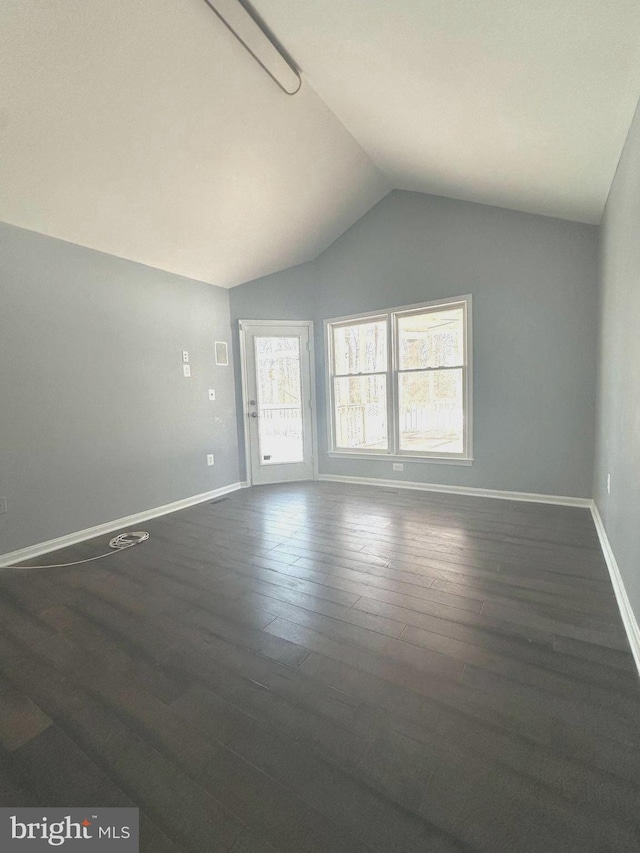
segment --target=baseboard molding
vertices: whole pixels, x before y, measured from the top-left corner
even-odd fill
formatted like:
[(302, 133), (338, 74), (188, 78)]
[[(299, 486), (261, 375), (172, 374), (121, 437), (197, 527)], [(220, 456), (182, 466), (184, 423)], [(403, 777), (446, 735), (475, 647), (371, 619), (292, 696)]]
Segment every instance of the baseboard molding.
[(620, 612), (631, 649), (639, 673), (640, 675), (640, 628), (628, 597), (624, 583), (617, 562), (596, 504), (592, 502), (591, 511), (605, 559)]
[(0, 555), (0, 568), (9, 566), (41, 556), (45, 554), (119, 529), (133, 526), (145, 521), (229, 494), (247, 486), (247, 482), (237, 482), (226, 486), (199, 494), (92, 527), (8, 553)]
[(319, 479), (325, 481), (331, 481), (365, 485), (374, 485), (386, 487), (451, 494), (455, 494), (525, 502), (540, 503), (587, 508), (591, 508), (592, 502), (591, 498), (582, 498), (497, 490), (406, 481), (376, 478), (355, 477), (340, 475), (320, 474)]

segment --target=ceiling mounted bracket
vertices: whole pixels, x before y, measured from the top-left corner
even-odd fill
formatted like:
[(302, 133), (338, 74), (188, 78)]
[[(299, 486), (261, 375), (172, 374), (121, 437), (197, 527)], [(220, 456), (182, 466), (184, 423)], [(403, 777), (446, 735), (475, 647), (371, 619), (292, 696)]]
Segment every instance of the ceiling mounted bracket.
[(263, 23), (254, 16), (245, 5), (237, 0), (204, 0), (209, 7), (232, 33), (254, 59), (286, 95), (294, 95), (301, 89), (302, 81), (298, 70), (276, 42)]

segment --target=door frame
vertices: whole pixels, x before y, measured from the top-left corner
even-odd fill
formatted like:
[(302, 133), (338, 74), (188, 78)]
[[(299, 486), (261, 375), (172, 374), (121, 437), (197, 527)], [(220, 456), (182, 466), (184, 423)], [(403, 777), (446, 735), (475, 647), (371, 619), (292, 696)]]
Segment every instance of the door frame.
[(248, 486), (253, 486), (253, 479), (249, 432), (247, 428), (247, 420), (250, 413), (249, 404), (246, 351), (246, 338), (245, 331), (252, 327), (265, 326), (280, 327), (284, 329), (297, 326), (306, 326), (308, 330), (309, 350), (309, 383), (311, 398), (311, 416), (312, 452), (313, 480), (318, 480), (319, 476), (318, 463), (318, 446), (316, 384), (315, 379), (315, 352), (314, 323), (310, 320), (245, 320), (239, 320), (239, 340), (242, 398), (243, 435), (245, 458), (245, 478)]

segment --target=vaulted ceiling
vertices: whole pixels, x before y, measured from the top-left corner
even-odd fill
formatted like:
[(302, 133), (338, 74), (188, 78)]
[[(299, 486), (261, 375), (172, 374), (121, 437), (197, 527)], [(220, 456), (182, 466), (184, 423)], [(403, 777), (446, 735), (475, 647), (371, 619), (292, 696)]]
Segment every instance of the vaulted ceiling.
[(216, 285), (230, 286), (313, 258), (390, 190), (388, 182), (308, 83), (293, 97), (286, 96), (263, 71), (202, 0), (2, 0), (0, 7), (0, 220)]
[(640, 5), (634, 0), (393, 0), (253, 0), (253, 6), (303, 70), (304, 85), (298, 94), (289, 98), (267, 77), (202, 0), (3, 0), (0, 10), (0, 220), (197, 279), (228, 287), (315, 257), (394, 186), (588, 222), (598, 222), (640, 91)]
[(279, 36), (321, 96), (396, 188), (430, 193), (598, 224), (640, 93), (640, 2), (634, 0), (342, 0), (251, 0), (265, 21)]

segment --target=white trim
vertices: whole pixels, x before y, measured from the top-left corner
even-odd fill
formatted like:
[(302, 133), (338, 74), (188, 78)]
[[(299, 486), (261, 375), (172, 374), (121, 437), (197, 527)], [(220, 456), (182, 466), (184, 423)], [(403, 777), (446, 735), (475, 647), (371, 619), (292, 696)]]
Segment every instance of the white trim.
[(449, 485), (434, 484), (377, 478), (371, 478), (324, 474), (319, 474), (320, 481), (330, 481), (350, 483), (355, 484), (408, 489), (413, 490), (493, 498), (497, 499), (588, 508), (592, 507), (592, 499), (586, 498), (506, 491)]
[(640, 675), (640, 628), (630, 603), (618, 565), (597, 506), (594, 501), (591, 506), (591, 511), (609, 573), (618, 606), (638, 672)]
[(313, 321), (310, 321), (309, 334), (310, 380), (310, 385), (312, 409), (311, 415), (313, 447), (312, 451), (313, 473), (313, 479), (317, 480), (319, 476), (319, 461), (318, 422), (318, 413), (316, 389), (316, 370), (315, 347), (315, 326)]
[(465, 437), (465, 456), (468, 460), (473, 461), (473, 432), (474, 428), (473, 405), (474, 376), (473, 365), (473, 299), (472, 294), (467, 294), (464, 298), (464, 339), (465, 355), (464, 386), (463, 390), (465, 401), (464, 415), (466, 420), (464, 433)]
[(461, 296), (447, 297), (440, 299), (406, 305), (392, 308), (388, 308), (362, 313), (351, 314), (325, 320), (325, 323), (336, 324), (349, 324), (359, 320), (366, 322), (376, 317), (382, 318), (386, 316), (390, 313), (419, 311), (421, 309), (442, 306), (445, 308), (454, 303), (462, 302), (471, 298), (471, 294), (466, 294)]
[(0, 555), (0, 568), (10, 566), (95, 537), (121, 528), (130, 526), (189, 507), (193, 505), (205, 502), (246, 487), (247, 482), (237, 482), (226, 486), (137, 513), (34, 545), (15, 551)]
[(246, 338), (242, 319), (239, 323), (240, 366), (241, 387), (242, 395), (242, 416), (243, 438), (245, 461), (245, 477), (248, 485), (252, 485), (252, 469), (250, 451), (250, 441), (248, 432), (248, 428), (247, 414), (248, 410), (247, 401), (249, 397), (247, 383), (246, 346)]
[(474, 460), (471, 458), (467, 459), (452, 457), (443, 457), (423, 455), (417, 456), (406, 454), (390, 454), (383, 451), (378, 453), (367, 451), (350, 450), (350, 451), (329, 450), (326, 455), (332, 458), (360, 459), (397, 462), (420, 463), (431, 463), (453, 465), (472, 466)]
[(286, 327), (294, 327), (302, 325), (305, 325), (312, 329), (313, 324), (313, 320), (264, 320), (242, 319), (238, 321), (240, 329), (249, 326), (267, 326), (274, 325)]

